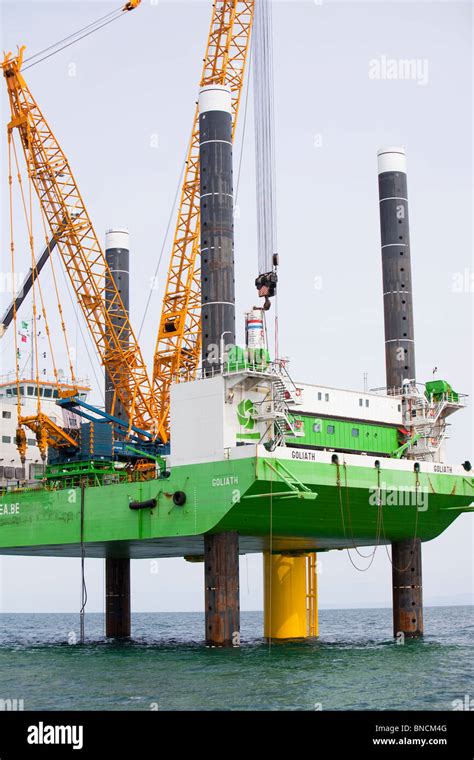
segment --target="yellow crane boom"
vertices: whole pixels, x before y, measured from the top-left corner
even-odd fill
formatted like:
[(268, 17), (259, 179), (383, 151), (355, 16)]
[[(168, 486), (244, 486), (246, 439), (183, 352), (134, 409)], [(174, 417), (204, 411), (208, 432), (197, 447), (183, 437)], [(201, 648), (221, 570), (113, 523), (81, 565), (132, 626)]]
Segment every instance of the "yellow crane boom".
[[(149, 379), (140, 349), (67, 159), (21, 74), (23, 47), (17, 56), (6, 55), (2, 66), (7, 85), (12, 117), (8, 127), (9, 140), (14, 129), (18, 129), (30, 177), (50, 228), (58, 240), (57, 247), (102, 362), (109, 375), (117, 397), (126, 409), (133, 424), (157, 435), (166, 443), (169, 432), (169, 392), (172, 381), (194, 379), (200, 359), (201, 343), (201, 288), (199, 265), (199, 114), (196, 106), (174, 239), (154, 357), (152, 384)], [(254, 12), (254, 0), (223, 0), (214, 3), (200, 86), (213, 83), (228, 84), (232, 94), (233, 129), (235, 133)], [(132, 10), (141, 0), (132, 0), (122, 10)]]
[(147, 431), (163, 435), (166, 441), (166, 431), (159, 429), (151, 384), (139, 346), (81, 195), (67, 159), (21, 74), (23, 51), (21, 47), (18, 56), (6, 55), (2, 65), (7, 87), (12, 117), (8, 127), (9, 141), (15, 128), (19, 131), (29, 176), (32, 182), (52, 234), (56, 235), (58, 249), (102, 363), (109, 374), (117, 396), (135, 424)]
[[(201, 287), (198, 263), (200, 230), (199, 195), (199, 114), (196, 106), (191, 139), (187, 158), (176, 226), (154, 357), (153, 380), (160, 429), (169, 430), (169, 403), (170, 386), (173, 381), (186, 381), (194, 378), (200, 361), (201, 345)], [(232, 89), (233, 135), (235, 133), (254, 12), (254, 0), (225, 0), (214, 3), (210, 29), (200, 82), (200, 86), (213, 83), (226, 84)]]

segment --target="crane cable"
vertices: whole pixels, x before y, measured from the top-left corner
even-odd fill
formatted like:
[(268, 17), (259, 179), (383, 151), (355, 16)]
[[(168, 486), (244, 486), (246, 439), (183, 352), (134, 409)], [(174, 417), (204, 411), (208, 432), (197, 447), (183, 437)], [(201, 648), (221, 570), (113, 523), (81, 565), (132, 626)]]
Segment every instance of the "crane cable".
[[(191, 137), (187, 144), (186, 155), (183, 161), (175, 194), (169, 216), (163, 241), (154, 274), (151, 281), (151, 285), (139, 329), (138, 334), (138, 338), (140, 338), (149, 308), (153, 291), (156, 287), (158, 274), (160, 268), (173, 218), (176, 207), (186, 165), (186, 157), (188, 154), (193, 131), (192, 129)], [(236, 190), (234, 194), (234, 213), (237, 206), (243, 155), (246, 128), (249, 93), (249, 81), (247, 81), (247, 85), (244, 109), (243, 127), (240, 153), (237, 176)], [(251, 62), (252, 52), (252, 46), (250, 46), (249, 59), (249, 67)]]
[(58, 313), (61, 325), (62, 332), (65, 344), (66, 353), (68, 360), (71, 382), (77, 393), (77, 382), (74, 368), (72, 360), (72, 354), (65, 323), (62, 305), (60, 298), (59, 291), (52, 253), (50, 246), (49, 238), (47, 232), (47, 226), (45, 214), (43, 207), (40, 204), (42, 223), (45, 239), (49, 254), (48, 257), (51, 268), (55, 294), (56, 298)]
[(277, 252), (276, 197), (274, 113), (273, 51), (272, 12), (270, 0), (261, 0), (255, 3), (255, 14), (253, 36), (254, 57), (253, 65), (256, 176), (257, 186), (257, 217), (258, 257), (259, 274), (271, 271), (274, 256)]
[(186, 164), (186, 159), (184, 159), (181, 169), (172, 206), (170, 212), (164, 237), (154, 274), (151, 281), (151, 285), (140, 326), (138, 332), (138, 339), (140, 339), (142, 331), (148, 311), (153, 291), (156, 288), (158, 273), (164, 253), (166, 244), (174, 215), (174, 213), (178, 199)]
[[(258, 274), (269, 273), (274, 265), (274, 255), (278, 252), (277, 237), (276, 181), (275, 136), (274, 125), (275, 121), (273, 59), (273, 28), (271, 0), (260, 0), (255, 5), (255, 14), (252, 46), (254, 50), (253, 63), (255, 156), (257, 228)], [(278, 362), (279, 356), (278, 292), (276, 289), (274, 315), (274, 360)]]
[(34, 339), (35, 361), (35, 369), (37, 392), (37, 412), (39, 416), (41, 411), (41, 407), (39, 385), (39, 361), (36, 325), (37, 306), (36, 291), (36, 284), (38, 287), (39, 297), (41, 305), (41, 310), (45, 323), (45, 329), (48, 342), (56, 385), (58, 393), (60, 389), (59, 378), (54, 355), (43, 292), (36, 266), (35, 248), (33, 230), (32, 189), (32, 174), (28, 166), (28, 206), (26, 201), (14, 139), (13, 141), (13, 148), (23, 209), (28, 232), (31, 255), (32, 267), (32, 278), (33, 322), (35, 326), (33, 338)]
[[(12, 272), (12, 281), (15, 282), (15, 253), (14, 232), (13, 209), (13, 188), (12, 165), (12, 144), (13, 136), (11, 132), (8, 135), (8, 173), (9, 195), (9, 215), (10, 237), (11, 266)], [(20, 385), (19, 376), (20, 372), (19, 361), (19, 354), (17, 328), (17, 317), (16, 298), (14, 304), (13, 316), (14, 334), (15, 362), (16, 385), (17, 393), (17, 411), (18, 419), (20, 419), (21, 413)]]
[[(241, 147), (238, 165), (236, 189), (234, 195), (234, 211), (237, 206), (238, 202), (240, 182), (245, 142), (247, 120), (250, 86), (250, 77), (247, 78), (245, 101), (244, 104), (244, 113), (242, 127)], [(248, 68), (250, 69), (252, 61), (253, 37), (251, 38), (248, 61)]]
[[(24, 464), (27, 442), (23, 426), (27, 425), (34, 433), (43, 461), (46, 457), (47, 447), (51, 444), (49, 438), (50, 426), (55, 424), (54, 419), (49, 419), (42, 411), (38, 341), (39, 334), (36, 327), (39, 306), (41, 313), (38, 319), (43, 316), (57, 396), (62, 397), (62, 385), (55, 357), (43, 289), (39, 279), (35, 251), (33, 208), (33, 199), (34, 173), (32, 169), (30, 154), (26, 158), (26, 166), (28, 177), (28, 190), (24, 186), (13, 134), (9, 134), (9, 172), (12, 180), (12, 164), (11, 155), (13, 154), (22, 208), (25, 220), (31, 254), (33, 326), (31, 340), (34, 363), (32, 382), (36, 387), (36, 415), (23, 416), (21, 410), (19, 362), (20, 356), (17, 341), (17, 322), (15, 313), (16, 379), (18, 402), (18, 425), (16, 437), (17, 448)], [(77, 394), (77, 384), (73, 367), (64, 317), (52, 257), (49, 256), (53, 275), (54, 289), (56, 295), (58, 312), (70, 368), (72, 386)], [(12, 269), (14, 271), (15, 246), (13, 231), (11, 233)], [(45, 212), (41, 206), (44, 235), (47, 241)], [(11, 180), (10, 185), (10, 197), (13, 190)], [(72, 438), (65, 436), (70, 443)], [(46, 352), (42, 355), (46, 358)], [(45, 368), (42, 374), (46, 374)]]
[[(12, 134), (12, 145), (18, 184), (23, 212), (25, 219), (28, 234), (29, 246), (31, 255), (32, 277), (32, 304), (33, 324), (35, 328), (31, 337), (34, 353), (35, 363), (34, 370), (35, 376), (34, 380), (36, 385), (37, 411), (38, 418), (41, 412), (41, 407), (39, 387), (39, 374), (38, 351), (36, 327), (37, 311), (35, 264), (35, 260), (33, 230), (33, 226), (31, 210), (31, 205), (32, 201), (31, 192), (29, 192), (29, 207), (30, 215), (28, 211), (18, 159), (15, 142)], [(19, 365), (17, 361), (17, 385), (19, 385)], [(18, 419), (20, 424), (21, 408), (19, 404), (19, 412)], [(30, 179), (30, 173), (28, 170), (28, 175)], [(28, 189), (31, 191), (30, 184)]]
[[(96, 364), (94, 364), (88, 344), (86, 340), (81, 322), (81, 319), (85, 321), (81, 311), (77, 310), (77, 303), (72, 296), (70, 286), (65, 273), (64, 268), (61, 267), (60, 269), (72, 308), (76, 317), (76, 327), (78, 327), (89, 361), (104, 407), (105, 407), (105, 399), (103, 390), (105, 374), (99, 364), (99, 371), (101, 372), (100, 383), (96, 371)], [(87, 337), (93, 348), (92, 339), (89, 332), (86, 332)]]
[(85, 507), (85, 483), (81, 481), (80, 528), (80, 547), (81, 569), (81, 596), (80, 619), (80, 643), (85, 644), (85, 608), (87, 604), (88, 597), (87, 588), (85, 577), (85, 558), (86, 556), (84, 540), (84, 529)]
[[(150, 288), (143, 315), (138, 333), (138, 338), (140, 338), (142, 331), (150, 305), (153, 290), (156, 289), (157, 279), (170, 229), (177, 203), (180, 190), (182, 186), (182, 181), (186, 165), (186, 157), (189, 153), (190, 146), (194, 130), (194, 124), (187, 146), (185, 157), (183, 161), (176, 190), (166, 228), (165, 234), (160, 252), (154, 274), (151, 281), (152, 285)], [(234, 213), (237, 206), (238, 200), (244, 145), (245, 139), (250, 83), (247, 79), (246, 94), (244, 104), (244, 112), (240, 154), (239, 158), (237, 176), (236, 189), (234, 195)], [(249, 68), (252, 58), (252, 42), (251, 40), (249, 55)]]
[(116, 20), (124, 15), (123, 11), (128, 10), (126, 6), (121, 7), (103, 16), (53, 44), (25, 59), (25, 63), (32, 61), (29, 65), (23, 67), (24, 71), (38, 64), (85, 38)]

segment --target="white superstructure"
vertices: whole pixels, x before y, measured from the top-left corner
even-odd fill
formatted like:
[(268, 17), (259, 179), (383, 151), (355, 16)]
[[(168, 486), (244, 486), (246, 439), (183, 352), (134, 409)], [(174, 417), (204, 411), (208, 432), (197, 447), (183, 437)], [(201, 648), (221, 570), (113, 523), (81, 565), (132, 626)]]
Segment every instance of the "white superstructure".
[[(356, 391), (320, 385), (294, 383), (286, 371), (286, 361), (274, 362), (226, 368), (214, 376), (183, 383), (176, 383), (171, 386), (171, 464), (178, 465), (221, 460), (235, 447), (262, 443), (269, 452), (286, 445), (300, 447), (319, 448), (313, 444), (294, 440), (306, 438), (303, 419), (315, 417), (315, 424), (320, 426), (321, 419), (351, 421), (358, 436), (358, 422), (393, 428), (400, 434), (396, 448), (411, 460), (444, 462), (443, 444), (446, 437), (446, 418), (464, 405), (464, 401), (452, 391), (439, 397), (428, 396), (423, 385), (419, 388), (408, 386), (396, 393), (380, 389), (369, 391)], [(354, 448), (354, 456), (366, 455), (375, 449)], [(336, 450), (326, 442), (320, 446), (332, 451)], [(344, 449), (340, 442), (336, 447)]]
[[(19, 387), (13, 375), (8, 375), (0, 379), (0, 487), (28, 480), (34, 481), (36, 476), (42, 472), (43, 465), (34, 433), (26, 428), (27, 442), (26, 463), (22, 465), (15, 442), (15, 437), (18, 421), (17, 403), (18, 399), (18, 386), (20, 391), (21, 415), (26, 416), (34, 415), (37, 411), (37, 399), (36, 382), (26, 378), (19, 381)], [(58, 392), (55, 382), (41, 381), (39, 386), (41, 409), (55, 423), (63, 427), (77, 427), (77, 417), (57, 406)], [(85, 401), (89, 389), (86, 384), (79, 387), (79, 396)]]
[(226, 371), (215, 376), (184, 383), (176, 383), (171, 386), (171, 462), (174, 466), (205, 461), (220, 461), (232, 447), (263, 442), (271, 451), (277, 446), (284, 446), (286, 437), (297, 438), (304, 434), (298, 426), (298, 414), (399, 426), (403, 424), (402, 399), (378, 393), (353, 391), (324, 386), (293, 383), (286, 370), (284, 362), (262, 365), (259, 369), (249, 366), (244, 370)]
[(401, 399), (390, 396), (385, 396), (375, 393), (347, 390), (324, 386), (295, 383), (300, 392), (298, 408), (295, 407), (295, 412), (315, 414), (319, 416), (326, 416), (396, 425), (401, 425), (403, 420)]

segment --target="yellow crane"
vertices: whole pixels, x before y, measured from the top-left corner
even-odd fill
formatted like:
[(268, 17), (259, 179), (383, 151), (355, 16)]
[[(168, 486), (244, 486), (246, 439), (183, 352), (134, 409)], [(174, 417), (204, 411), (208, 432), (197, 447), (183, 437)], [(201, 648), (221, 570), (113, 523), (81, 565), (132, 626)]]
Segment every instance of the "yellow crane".
[[(153, 364), (153, 383), (160, 429), (169, 430), (170, 383), (194, 379), (200, 361), (201, 345), (201, 287), (199, 265), (200, 228), (199, 193), (199, 113), (196, 105), (192, 133), (185, 168), (177, 221), (166, 284)], [(200, 87), (210, 84), (226, 84), (232, 89), (233, 135), (235, 134), (254, 13), (254, 0), (225, 0), (214, 3), (209, 34), (200, 82)]]
[[(193, 379), (200, 360), (201, 334), (201, 311), (199, 266), (199, 121), (196, 107), (188, 154), (153, 366), (153, 381), (149, 379), (141, 351), (68, 161), (21, 74), (24, 47), (17, 56), (5, 55), (2, 67), (7, 86), (12, 118), (8, 126), (9, 145), (15, 129), (19, 132), (29, 177), (37, 194), (43, 213), (52, 234), (101, 361), (109, 375), (117, 397), (128, 412), (131, 423), (167, 442), (169, 433), (169, 393), (171, 381)], [(214, 4), (200, 84), (225, 83), (232, 89), (233, 133), (236, 127), (254, 11), (254, 0), (224, 0)], [(70, 444), (70, 437), (38, 411), (37, 417), (22, 420), (51, 445), (58, 446)], [(141, 0), (133, 0), (121, 9), (127, 11), (136, 7)]]
[(51, 233), (57, 240), (56, 245), (101, 360), (110, 377), (117, 396), (137, 426), (147, 431), (166, 434), (158, 426), (152, 388), (143, 357), (133, 330), (68, 161), (25, 81), (21, 72), (24, 47), (17, 56), (6, 55), (2, 64), (3, 73), (6, 80), (11, 112), (11, 120), (8, 125), (8, 139), (11, 144), (13, 131), (18, 129), (26, 162), (28, 177), (35, 190)]

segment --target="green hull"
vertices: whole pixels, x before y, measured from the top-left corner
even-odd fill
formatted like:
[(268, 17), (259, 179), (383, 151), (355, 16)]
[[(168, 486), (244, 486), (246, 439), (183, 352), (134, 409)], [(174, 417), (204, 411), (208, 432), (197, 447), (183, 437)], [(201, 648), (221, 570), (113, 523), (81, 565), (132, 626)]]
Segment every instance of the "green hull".
[[(37, 490), (10, 492), (0, 497), (0, 554), (67, 556), (79, 556), (81, 535), (81, 498), (84, 507), (83, 536), (86, 555), (90, 557), (116, 556), (138, 558), (202, 555), (204, 533), (226, 530), (239, 531), (241, 553), (269, 549), (271, 539), (273, 551), (324, 550), (388, 542), (418, 536), (425, 542), (439, 536), (462, 511), (469, 511), (474, 497), (474, 478), (456, 474), (393, 469), (383, 467), (343, 465), (255, 456), (245, 458), (241, 455), (224, 461), (173, 467), (169, 479), (110, 485), (55, 491)], [(129, 502), (157, 499), (157, 507), (131, 511)], [(172, 494), (181, 490), (187, 495), (184, 506), (174, 505)]]

